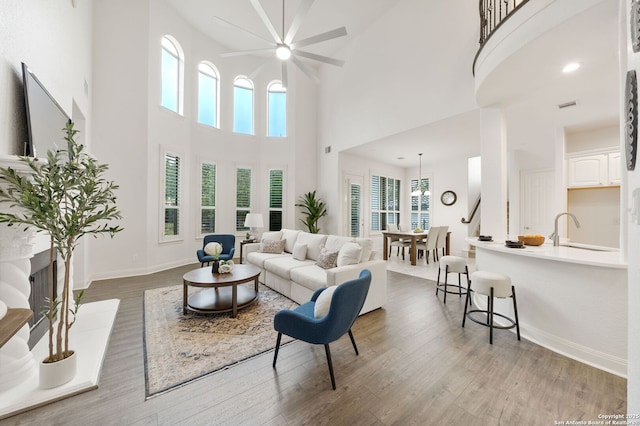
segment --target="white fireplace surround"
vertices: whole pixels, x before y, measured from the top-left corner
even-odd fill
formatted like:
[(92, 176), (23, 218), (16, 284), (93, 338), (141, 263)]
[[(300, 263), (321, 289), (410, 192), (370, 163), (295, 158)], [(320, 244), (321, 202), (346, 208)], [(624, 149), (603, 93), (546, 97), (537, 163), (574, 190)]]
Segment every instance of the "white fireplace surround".
[[(40, 361), (45, 358), (48, 350), (47, 335), (30, 351), (28, 347), (29, 333), (29, 325), (24, 325), (0, 350), (0, 419), (13, 415), (31, 408), (88, 390), (96, 388), (102, 363), (119, 304), (119, 300), (115, 299), (101, 302), (88, 303), (81, 306), (77, 320), (70, 332), (72, 347), (78, 354), (79, 358), (77, 375), (72, 381), (60, 387), (48, 390), (38, 389), (38, 366)], [(36, 254), (49, 249), (49, 240), (46, 235), (19, 227), (0, 224), (0, 300), (10, 308), (30, 308), (29, 303), (31, 266), (30, 259)], [(1, 155), (0, 160), (0, 167), (11, 167), (27, 177), (32, 170), (16, 156)], [(58, 290), (63, 291), (64, 262), (58, 260)], [(7, 209), (9, 204), (3, 203), (0, 208)], [(70, 292), (74, 288), (71, 281)]]

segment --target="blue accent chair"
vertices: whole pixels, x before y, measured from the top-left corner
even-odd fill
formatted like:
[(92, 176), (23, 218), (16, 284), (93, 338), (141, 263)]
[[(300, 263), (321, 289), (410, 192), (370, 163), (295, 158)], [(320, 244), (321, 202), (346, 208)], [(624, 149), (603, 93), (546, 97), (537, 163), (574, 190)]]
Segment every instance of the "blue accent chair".
[(325, 288), (319, 289), (312, 295), (311, 300), (293, 310), (281, 310), (274, 316), (274, 328), (278, 333), (273, 363), (273, 368), (275, 368), (281, 340), (282, 334), (313, 344), (324, 344), (333, 389), (336, 389), (334, 374), (329, 344), (337, 340), (346, 333), (348, 333), (356, 354), (359, 354), (351, 329), (363, 306), (371, 283), (371, 272), (365, 269), (360, 273), (359, 278), (348, 281), (338, 286), (332, 296), (329, 310), (326, 316), (316, 319), (314, 315), (315, 302)]
[(231, 234), (209, 234), (204, 237), (203, 244), (203, 248), (196, 251), (198, 259), (201, 263), (202, 268), (206, 262), (208, 264), (214, 260), (212, 256), (205, 254), (204, 247), (211, 242), (217, 242), (221, 244), (223, 248), (222, 252), (218, 260), (232, 260), (235, 252), (235, 235)]

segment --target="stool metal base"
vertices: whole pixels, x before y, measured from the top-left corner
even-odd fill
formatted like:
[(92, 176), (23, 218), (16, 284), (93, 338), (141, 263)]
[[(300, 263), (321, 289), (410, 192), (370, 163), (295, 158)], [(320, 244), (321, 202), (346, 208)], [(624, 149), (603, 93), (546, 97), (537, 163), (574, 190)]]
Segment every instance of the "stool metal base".
[[(458, 273), (458, 284), (454, 284), (448, 283), (448, 279), (449, 271), (448, 272), (449, 265), (445, 265), (445, 274), (444, 283), (440, 283), (440, 273), (441, 269), (438, 270), (438, 274), (436, 286), (436, 297), (440, 291), (444, 292), (444, 298), (443, 302), (446, 303), (447, 294), (458, 294), (461, 299), (461, 295), (467, 295), (468, 289), (470, 284), (468, 271), (468, 267), (465, 266), (465, 272), (461, 273), (459, 272), (450, 272), (453, 273)], [(461, 281), (461, 275), (466, 274), (467, 284), (467, 288), (463, 288)], [(449, 290), (449, 287), (451, 287), (458, 290)], [(471, 302), (469, 299), (469, 303), (471, 307)]]
[[(517, 339), (521, 341), (518, 316), (515, 289), (512, 285), (512, 296), (515, 320), (500, 313), (494, 312), (494, 288), (491, 286), (490, 295), (487, 295), (487, 310), (476, 309), (468, 311), (466, 302), (463, 316), (462, 327), (464, 328), (467, 316), (471, 320), (490, 329), (490, 336), (489, 340), (491, 345), (493, 342), (493, 329), (510, 329), (515, 327), (517, 332)], [(511, 325), (505, 326), (495, 325), (493, 318), (494, 316), (498, 316), (507, 320), (511, 323)], [(481, 321), (472, 317), (472, 313), (482, 313), (486, 314), (486, 321)], [(473, 290), (470, 284), (467, 294), (467, 300), (471, 306), (470, 294)]]

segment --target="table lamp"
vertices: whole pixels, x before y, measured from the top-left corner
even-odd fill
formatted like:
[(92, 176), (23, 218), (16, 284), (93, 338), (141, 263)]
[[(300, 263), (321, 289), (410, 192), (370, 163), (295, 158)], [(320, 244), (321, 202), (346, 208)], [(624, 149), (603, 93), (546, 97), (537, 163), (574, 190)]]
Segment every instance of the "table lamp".
[(256, 228), (263, 228), (263, 221), (262, 214), (256, 213), (248, 213), (245, 218), (244, 226), (250, 228), (250, 239), (254, 240), (257, 239), (257, 232)]

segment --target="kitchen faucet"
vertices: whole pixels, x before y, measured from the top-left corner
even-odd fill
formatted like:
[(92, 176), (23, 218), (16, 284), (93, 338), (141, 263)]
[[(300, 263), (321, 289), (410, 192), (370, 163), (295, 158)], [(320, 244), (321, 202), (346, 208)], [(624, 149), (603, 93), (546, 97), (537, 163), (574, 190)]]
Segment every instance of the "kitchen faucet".
[(580, 228), (580, 225), (575, 215), (571, 213), (567, 212), (563, 212), (563, 213), (558, 214), (555, 219), (554, 231), (553, 232), (548, 238), (553, 239), (553, 246), (559, 246), (558, 224), (558, 221), (561, 216), (566, 215), (572, 217), (577, 228)]

